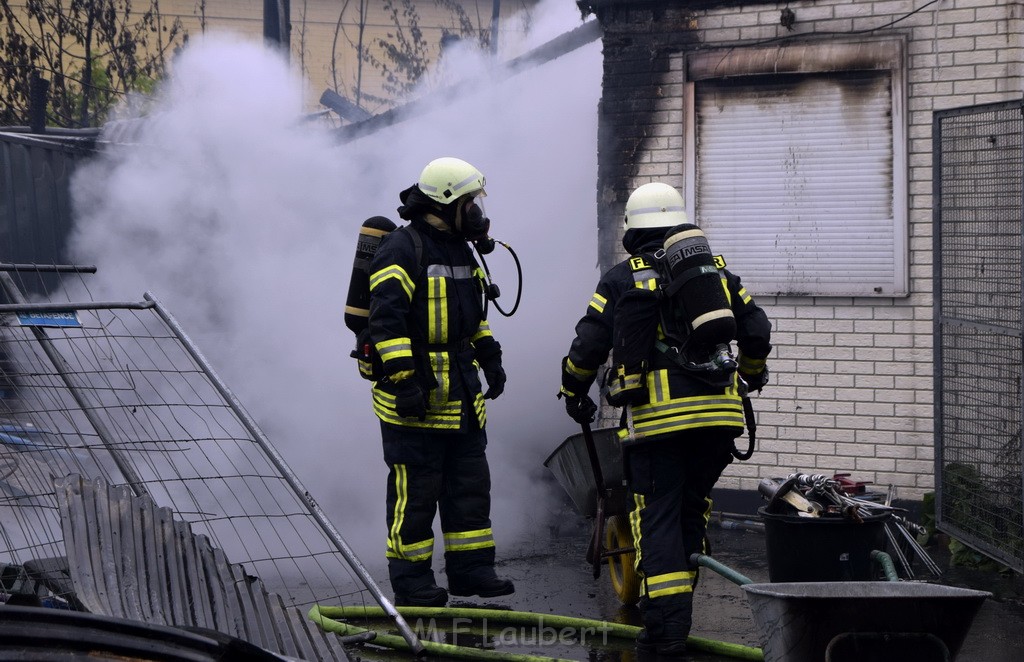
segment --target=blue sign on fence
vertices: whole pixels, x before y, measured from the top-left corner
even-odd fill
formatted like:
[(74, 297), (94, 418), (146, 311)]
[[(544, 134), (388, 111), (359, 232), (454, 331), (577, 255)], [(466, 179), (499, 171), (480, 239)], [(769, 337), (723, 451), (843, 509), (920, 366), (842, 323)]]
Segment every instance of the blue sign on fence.
[(44, 312), (18, 313), (16, 316), (21, 326), (49, 327), (81, 327), (81, 323), (79, 319), (76, 311), (65, 311), (61, 312)]

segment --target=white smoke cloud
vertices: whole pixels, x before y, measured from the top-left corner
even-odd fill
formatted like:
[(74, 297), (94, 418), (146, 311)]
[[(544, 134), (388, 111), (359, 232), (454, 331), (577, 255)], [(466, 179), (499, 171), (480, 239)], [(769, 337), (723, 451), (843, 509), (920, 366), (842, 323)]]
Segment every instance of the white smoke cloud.
[[(560, 363), (596, 281), (596, 119), (601, 73), (599, 42), (509, 78), (489, 75), (487, 58), (468, 55), (455, 70), (477, 74), (470, 95), (446, 99), (429, 112), (339, 146), (326, 131), (302, 122), (303, 82), (280, 57), (258, 44), (222, 34), (193, 40), (177, 61), (134, 145), (111, 144), (105, 156), (80, 169), (73, 184), (77, 221), (72, 248), (75, 261), (99, 266), (90, 288), (97, 299), (132, 300), (149, 290), (169, 308), (264, 431), (366, 565), (383, 563), (385, 467), (369, 391), (348, 354), (355, 343), (342, 318), (359, 226), (369, 216), (386, 215), (397, 221), (398, 192), (415, 182), (424, 163), (439, 156), (459, 156), (485, 172), (493, 236), (513, 246), (523, 263), (523, 294), (520, 309), (512, 319), (490, 312), (491, 327), (504, 348), (508, 383), (505, 395), (488, 406), (489, 455), (493, 479), (493, 519), (500, 550), (525, 540), (543, 522), (547, 509), (536, 483), (544, 459), (574, 428), (556, 397)], [(568, 3), (552, 0), (538, 6), (526, 48), (581, 25), (579, 13)], [(517, 291), (513, 259), (501, 247), (486, 259), (503, 294), (498, 303), (508, 311)], [(437, 85), (453, 71), (432, 78)]]

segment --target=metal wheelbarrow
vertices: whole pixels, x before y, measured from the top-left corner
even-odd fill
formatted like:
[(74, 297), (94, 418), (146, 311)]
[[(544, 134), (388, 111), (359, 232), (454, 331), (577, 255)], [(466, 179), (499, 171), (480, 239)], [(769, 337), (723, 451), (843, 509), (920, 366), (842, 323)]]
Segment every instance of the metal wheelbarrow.
[(615, 427), (592, 430), (585, 424), (581, 433), (570, 436), (549, 455), (544, 464), (570, 498), (574, 507), (582, 516), (595, 520), (586, 558), (592, 565), (595, 579), (599, 577), (601, 565), (607, 563), (612, 587), (622, 604), (636, 604), (640, 595), (640, 580), (634, 568), (635, 547), (628, 519), (628, 492), (625, 484), (621, 450)]
[(951, 661), (955, 659), (978, 611), (990, 593), (944, 585), (912, 582), (855, 581), (838, 582), (751, 583), (743, 585), (753, 617), (760, 631), (765, 662), (856, 662)]

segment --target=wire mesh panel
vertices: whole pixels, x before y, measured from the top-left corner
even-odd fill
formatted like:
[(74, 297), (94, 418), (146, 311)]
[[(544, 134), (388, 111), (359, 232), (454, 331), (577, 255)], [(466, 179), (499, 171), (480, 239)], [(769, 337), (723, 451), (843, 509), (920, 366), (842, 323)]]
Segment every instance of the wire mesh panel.
[(121, 303), (72, 302), (61, 312), (40, 312), (39, 305), (17, 301), (0, 306), (0, 521), (0, 564), (21, 565), (65, 554), (54, 490), (55, 480), (72, 473), (128, 487), (135, 496), (145, 496), (189, 523), (196, 534), (205, 536), (231, 560), (297, 606), (373, 602), (370, 592), (321, 519), (310, 494), (303, 492), (249, 418), (156, 300), (147, 295), (146, 301)]
[(935, 112), (933, 127), (934, 171), (934, 245), (936, 453), (936, 514), (938, 526), (974, 548), (1020, 571), (1024, 571), (1024, 499), (1021, 380), (1022, 350), (1022, 231), (1024, 227), (1024, 160), (1022, 102), (1014, 102)]

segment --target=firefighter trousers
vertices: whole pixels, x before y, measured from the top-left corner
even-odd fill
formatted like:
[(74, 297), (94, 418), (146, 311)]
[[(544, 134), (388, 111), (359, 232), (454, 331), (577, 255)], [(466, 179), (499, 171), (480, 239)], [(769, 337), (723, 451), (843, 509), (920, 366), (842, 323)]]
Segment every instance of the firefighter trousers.
[(686, 640), (691, 626), (693, 590), (697, 582), (698, 566), (689, 562), (691, 553), (706, 553), (706, 527), (711, 509), (711, 490), (732, 459), (734, 432), (688, 432), (648, 440), (625, 450), (625, 465), (632, 504), (630, 522), (636, 548), (636, 566), (642, 580), (642, 615), (645, 627), (653, 630), (649, 635), (659, 640)]
[(394, 593), (409, 594), (435, 584), (432, 563), (434, 544), (433, 522), (438, 511), (444, 540), (446, 571), (450, 582), (474, 583), (494, 577), (495, 546), (490, 521), (490, 474), (485, 452), (487, 443), (485, 431), (473, 426), (466, 432), (433, 432), (381, 423), (384, 457), (389, 470), (386, 495), (388, 536), (386, 553)]

